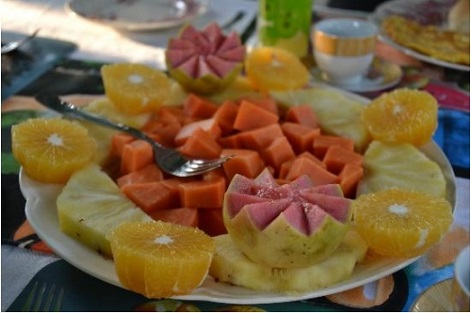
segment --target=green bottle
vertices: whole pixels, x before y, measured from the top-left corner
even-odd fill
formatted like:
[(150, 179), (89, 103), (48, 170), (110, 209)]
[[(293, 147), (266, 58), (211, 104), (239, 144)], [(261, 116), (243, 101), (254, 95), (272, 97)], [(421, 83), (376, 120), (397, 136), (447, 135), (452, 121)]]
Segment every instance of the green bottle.
[(260, 44), (264, 46), (274, 46), (286, 49), (301, 58), (305, 58), (309, 52), (309, 38), (312, 15), (312, 8), (313, 0), (259, 0), (260, 6), (259, 5), (258, 35)]

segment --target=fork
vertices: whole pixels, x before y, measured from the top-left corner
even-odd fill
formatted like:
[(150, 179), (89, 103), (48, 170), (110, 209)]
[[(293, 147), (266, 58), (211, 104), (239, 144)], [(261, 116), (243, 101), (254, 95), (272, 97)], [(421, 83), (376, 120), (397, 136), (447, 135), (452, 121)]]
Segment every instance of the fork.
[(220, 166), (233, 156), (228, 156), (216, 159), (191, 159), (184, 156), (177, 150), (166, 147), (155, 141), (144, 133), (137, 129), (121, 123), (114, 123), (102, 117), (81, 110), (76, 106), (71, 103), (62, 100), (55, 94), (48, 92), (43, 92), (36, 95), (35, 99), (45, 106), (68, 117), (76, 119), (86, 120), (106, 127), (111, 128), (128, 133), (134, 137), (148, 142), (153, 148), (155, 163), (164, 171), (169, 174), (180, 177), (186, 177), (198, 175), (212, 170)]
[(15, 50), (16, 50), (26, 43), (27, 42), (34, 38), (39, 31), (39, 29), (36, 29), (33, 33), (21, 39), (14, 41), (9, 42), (1, 46), (1, 54), (4, 54), (12, 52)]
[(57, 312), (60, 311), (64, 294), (64, 288), (56, 288), (56, 285), (54, 283), (49, 289), (47, 283), (42, 283), (38, 291), (38, 286), (39, 282), (37, 280), (33, 286), (31, 291), (27, 297), (26, 301), (22, 307), (22, 311), (36, 312), (41, 311), (53, 311)]

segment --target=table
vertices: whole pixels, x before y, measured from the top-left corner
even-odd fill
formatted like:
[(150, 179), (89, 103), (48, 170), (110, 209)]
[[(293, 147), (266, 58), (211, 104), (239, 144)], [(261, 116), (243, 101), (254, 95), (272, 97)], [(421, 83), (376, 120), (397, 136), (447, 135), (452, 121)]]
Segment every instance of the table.
[[(131, 310), (148, 302), (145, 298), (102, 282), (79, 271), (52, 253), (35, 235), (33, 230), (23, 223), (24, 217), (22, 213), (24, 202), (18, 186), (17, 168), (8, 155), (9, 147), (4, 143), (9, 141), (9, 125), (30, 116), (35, 116), (38, 107), (30, 97), (36, 90), (49, 86), (51, 81), (72, 79), (72, 83), (57, 87), (60, 94), (99, 94), (103, 92), (99, 75), (99, 68), (103, 62), (128, 61), (145, 63), (160, 68), (164, 67), (163, 48), (169, 35), (174, 34), (176, 30), (135, 34), (122, 32), (65, 14), (63, 0), (36, 0), (22, 1), (4, 0), (2, 4), (1, 17), (2, 33), (6, 31), (27, 33), (36, 27), (40, 28), (40, 37), (64, 41), (76, 45), (57, 58), (49, 68), (40, 73), (13, 96), (2, 101), (2, 285), (2, 310), (20, 308), (20, 303), (24, 301), (33, 278), (51, 280), (65, 287), (67, 294), (62, 308), (80, 311), (96, 311)], [(273, 311), (348, 311), (352, 310), (405, 311), (421, 308), (416, 302), (420, 295), (434, 284), (451, 279), (454, 258), (463, 247), (469, 244), (469, 136), (469, 75), (436, 67), (419, 62), (390, 47), (380, 44), (377, 48), (377, 55), (401, 65), (406, 74), (401, 84), (433, 91), (441, 103), (440, 118), (440, 127), (434, 138), (440, 144), (452, 163), (457, 177), (457, 201), (454, 226), (442, 242), (415, 263), (383, 280), (369, 284), (349, 294), (355, 300), (356, 292), (360, 292), (365, 303), (350, 299), (346, 306), (324, 298), (280, 304), (256, 305), (251, 308)], [(244, 10), (245, 16), (232, 29), (242, 32), (252, 23), (256, 13), (257, 2), (246, 0), (211, 0), (211, 13), (197, 23), (205, 23), (209, 19), (224, 22), (229, 20), (233, 11)], [(397, 286), (389, 298), (385, 302), (375, 295), (377, 286), (384, 283), (391, 278)], [(236, 310), (237, 307), (218, 303), (192, 302), (190, 308), (206, 311), (223, 309)], [(159, 302), (168, 308), (184, 304), (176, 302)], [(379, 93), (370, 93), (363, 96), (374, 97)], [(461, 145), (453, 144), (460, 139)], [(459, 139), (449, 139), (452, 135)]]

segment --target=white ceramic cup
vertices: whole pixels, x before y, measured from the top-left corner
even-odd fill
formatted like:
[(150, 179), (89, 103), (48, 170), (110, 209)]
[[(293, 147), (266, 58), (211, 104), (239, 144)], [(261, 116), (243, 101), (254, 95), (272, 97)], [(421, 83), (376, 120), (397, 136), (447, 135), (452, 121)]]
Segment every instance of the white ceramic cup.
[(376, 41), (378, 30), (375, 24), (365, 20), (346, 18), (332, 18), (320, 21), (313, 26), (312, 33), (313, 52), (316, 63), (322, 72), (323, 78), (329, 82), (340, 85), (356, 83), (360, 81), (362, 76), (366, 74), (373, 61)]
[(453, 311), (459, 311), (470, 312), (470, 250), (469, 246), (462, 250), (456, 259), (454, 265), (454, 273), (455, 275), (453, 280), (452, 295)]

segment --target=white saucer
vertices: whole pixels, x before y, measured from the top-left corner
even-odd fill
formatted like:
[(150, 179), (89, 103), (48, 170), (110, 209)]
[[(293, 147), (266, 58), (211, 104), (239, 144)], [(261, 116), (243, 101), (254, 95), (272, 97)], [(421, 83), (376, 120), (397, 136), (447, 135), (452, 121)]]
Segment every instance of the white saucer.
[(346, 84), (337, 84), (326, 79), (325, 77), (318, 67), (314, 67), (312, 70), (313, 79), (316, 81), (325, 83), (353, 92), (366, 92), (377, 91), (389, 88), (399, 83), (403, 75), (401, 67), (397, 65), (382, 59), (375, 58), (367, 74), (361, 77), (361, 80), (354, 83)]
[(207, 0), (130, 0), (101, 0), (97, 1), (83, 0), (72, 0), (65, 5), (66, 10), (91, 21), (103, 24), (123, 30), (134, 31), (141, 31), (163, 29), (177, 26), (188, 22), (207, 11)]

